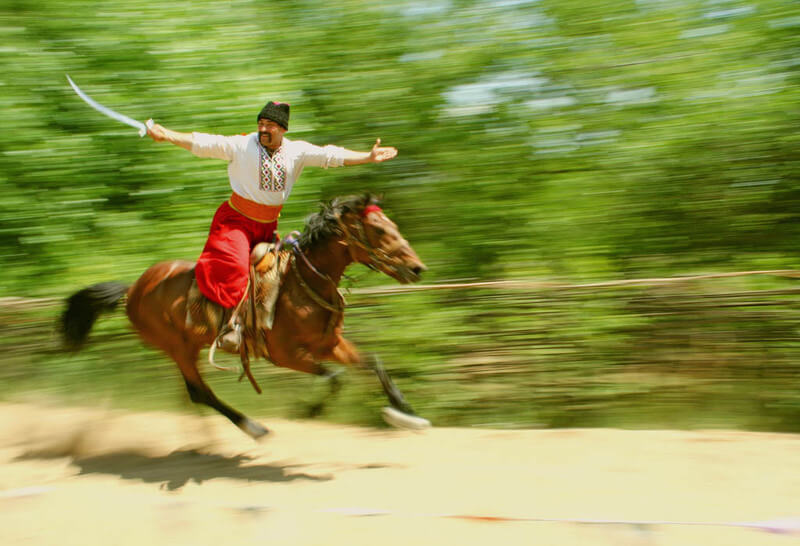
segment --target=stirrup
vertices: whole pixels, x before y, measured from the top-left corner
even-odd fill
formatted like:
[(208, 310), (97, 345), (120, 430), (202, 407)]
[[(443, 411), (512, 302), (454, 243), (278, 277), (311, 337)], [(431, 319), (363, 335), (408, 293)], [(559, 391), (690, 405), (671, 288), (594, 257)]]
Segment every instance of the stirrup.
[[(211, 344), (208, 353), (208, 360), (209, 364), (222, 371), (231, 372), (238, 371), (242, 368), (234, 367), (230, 367), (222, 366), (216, 363), (214, 356), (218, 347), (224, 351), (236, 354), (241, 354), (240, 350), (242, 341), (241, 336), (241, 325), (237, 322), (229, 323), (223, 327), (221, 331)], [(226, 338), (229, 334), (233, 334), (231, 336)]]
[(242, 326), (237, 322), (228, 325), (217, 337), (215, 341), (215, 345), (222, 350), (234, 354), (239, 354), (242, 341)]

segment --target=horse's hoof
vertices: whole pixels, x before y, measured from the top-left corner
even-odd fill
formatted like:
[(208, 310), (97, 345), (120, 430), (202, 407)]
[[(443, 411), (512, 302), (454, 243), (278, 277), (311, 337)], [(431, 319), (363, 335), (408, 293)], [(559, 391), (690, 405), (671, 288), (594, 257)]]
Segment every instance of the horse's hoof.
[(252, 420), (246, 419), (239, 426), (239, 428), (255, 440), (259, 440), (266, 436), (270, 432), (267, 428)]
[(426, 419), (405, 413), (391, 407), (384, 407), (381, 412), (384, 420), (389, 424), (395, 427), (400, 428), (414, 430), (423, 430), (431, 427), (431, 423)]

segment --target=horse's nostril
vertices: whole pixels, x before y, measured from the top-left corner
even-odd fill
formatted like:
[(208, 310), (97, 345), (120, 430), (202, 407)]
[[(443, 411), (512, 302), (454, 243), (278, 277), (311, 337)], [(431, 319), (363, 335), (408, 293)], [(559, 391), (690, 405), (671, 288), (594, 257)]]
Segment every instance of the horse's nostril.
[(422, 274), (423, 272), (427, 270), (427, 268), (423, 265), (419, 265), (412, 268), (412, 272), (416, 275), (418, 276)]

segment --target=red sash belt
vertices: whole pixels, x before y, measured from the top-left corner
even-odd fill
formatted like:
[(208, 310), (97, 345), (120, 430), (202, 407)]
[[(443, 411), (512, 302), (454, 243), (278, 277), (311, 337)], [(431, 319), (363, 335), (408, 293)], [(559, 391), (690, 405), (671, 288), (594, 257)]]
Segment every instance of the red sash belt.
[(269, 223), (277, 221), (281, 211), (282, 205), (275, 206), (258, 203), (247, 199), (239, 195), (234, 192), (228, 201), (229, 205), (235, 210), (241, 214), (253, 220), (264, 223)]

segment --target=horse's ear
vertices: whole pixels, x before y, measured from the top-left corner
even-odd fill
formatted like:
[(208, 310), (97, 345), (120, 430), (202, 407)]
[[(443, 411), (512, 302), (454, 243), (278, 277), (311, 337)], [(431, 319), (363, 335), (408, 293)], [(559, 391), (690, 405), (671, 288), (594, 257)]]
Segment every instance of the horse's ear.
[(339, 197), (335, 197), (327, 201), (320, 202), (320, 212), (324, 214), (327, 211), (333, 210), (339, 207), (340, 199)]
[(382, 195), (377, 195), (369, 191), (365, 193), (364, 200), (364, 207), (371, 205), (378, 205), (383, 201)]

